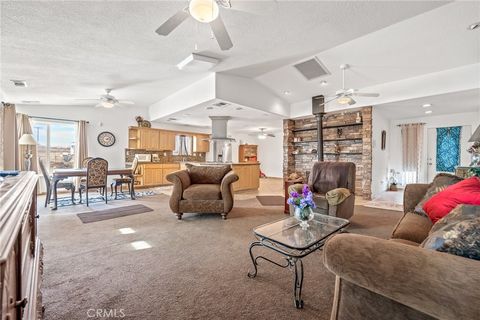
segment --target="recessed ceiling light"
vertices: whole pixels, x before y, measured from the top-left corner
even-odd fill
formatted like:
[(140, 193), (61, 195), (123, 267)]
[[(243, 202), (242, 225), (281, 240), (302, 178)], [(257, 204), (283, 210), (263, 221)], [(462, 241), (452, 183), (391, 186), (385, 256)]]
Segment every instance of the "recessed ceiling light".
[(430, 110), (428, 110), (424, 112), (426, 113), (424, 114), (430, 114), (434, 111)]
[(477, 23), (473, 23), (468, 26), (467, 30), (474, 30), (480, 28), (480, 22), (475, 22)]
[(327, 86), (328, 84), (328, 82), (324, 80), (323, 79), (320, 83), (321, 86)]
[(244, 109), (241, 107), (238, 107), (235, 109), (239, 111), (242, 110)]
[(286, 90), (282, 93), (284, 93), (284, 95), (289, 95), (292, 93), (290, 91)]
[(184, 116), (191, 116), (191, 113), (185, 113)]
[(213, 106), (208, 106), (204, 109), (209, 110), (210, 110), (214, 109)]
[(171, 117), (172, 118), (168, 118), (167, 121), (176, 121), (179, 119), (175, 118)]
[(428, 108), (432, 106), (432, 104), (428, 103), (424, 104), (421, 106), (424, 108)]

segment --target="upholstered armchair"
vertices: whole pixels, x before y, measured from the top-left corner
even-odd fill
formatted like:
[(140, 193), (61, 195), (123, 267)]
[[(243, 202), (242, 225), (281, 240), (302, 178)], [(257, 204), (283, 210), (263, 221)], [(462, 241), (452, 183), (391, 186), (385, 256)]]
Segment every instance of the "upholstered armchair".
[(187, 165), (188, 170), (182, 170), (171, 173), (166, 177), (169, 182), (173, 183), (173, 191), (169, 203), (171, 209), (176, 215), (179, 220), (182, 218), (183, 213), (217, 213), (221, 214), (222, 218), (226, 219), (228, 213), (232, 210), (234, 203), (233, 187), (232, 184), (239, 179), (238, 175), (232, 171), (231, 166), (199, 166)]
[[(350, 162), (322, 162), (318, 161), (314, 165), (308, 180), (308, 184), (314, 196), (314, 201), (317, 207), (314, 212), (338, 217), (348, 219), (354, 214), (355, 194), (355, 182), (356, 168), (354, 163)], [(289, 187), (289, 193), (293, 191), (301, 192), (303, 184), (296, 184)], [(290, 205), (290, 212), (293, 213), (293, 209)]]

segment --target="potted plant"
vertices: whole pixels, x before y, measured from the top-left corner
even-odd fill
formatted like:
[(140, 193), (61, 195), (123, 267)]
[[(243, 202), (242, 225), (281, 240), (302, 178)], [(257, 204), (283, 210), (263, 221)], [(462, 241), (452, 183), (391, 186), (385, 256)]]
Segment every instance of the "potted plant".
[(294, 206), (294, 215), (296, 219), (300, 221), (300, 225), (302, 229), (307, 229), (309, 225), (308, 226), (308, 222), (314, 218), (313, 208), (317, 207), (316, 206), (313, 200), (313, 195), (308, 185), (303, 185), (301, 194), (295, 191), (290, 192), (290, 197), (288, 198), (287, 203)]

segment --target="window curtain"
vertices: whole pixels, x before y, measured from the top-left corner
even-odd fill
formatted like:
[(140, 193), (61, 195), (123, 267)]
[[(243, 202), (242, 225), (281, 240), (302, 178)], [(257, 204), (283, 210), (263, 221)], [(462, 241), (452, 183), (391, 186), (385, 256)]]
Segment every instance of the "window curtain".
[[(27, 148), (30, 148), (32, 154), (30, 171), (38, 172), (38, 158), (37, 145), (31, 146), (19, 145), (19, 154), (20, 156), (18, 160), (18, 167), (22, 170), (26, 170), (25, 164), (23, 156), (27, 152)], [(17, 134), (19, 140), (23, 134), (33, 134), (32, 127), (30, 121), (29, 116), (25, 114), (18, 113), (16, 116), (17, 120), (18, 136)]]
[(436, 146), (436, 171), (445, 172), (454, 172), (456, 166), (460, 165), (460, 146), (461, 130), (461, 126), (457, 126), (455, 127), (445, 127), (436, 129), (437, 133)]
[[(88, 157), (87, 131), (87, 121), (82, 120), (78, 122), (77, 132), (75, 156), (75, 167), (77, 168), (81, 168), (83, 160)], [(75, 183), (78, 187), (80, 180), (81, 179), (76, 179)]]
[(18, 165), (20, 161), (18, 146), (18, 135), (16, 117), (16, 109), (14, 104), (4, 103), (2, 101), (0, 108), (0, 170), (18, 170), (20, 169)]
[(404, 124), (400, 125), (401, 129), (402, 145), (402, 160), (403, 165), (402, 170), (405, 184), (418, 182), (419, 175), (421, 167), (421, 157), (423, 145), (424, 129), (424, 124), (420, 123), (414, 123), (412, 124)]

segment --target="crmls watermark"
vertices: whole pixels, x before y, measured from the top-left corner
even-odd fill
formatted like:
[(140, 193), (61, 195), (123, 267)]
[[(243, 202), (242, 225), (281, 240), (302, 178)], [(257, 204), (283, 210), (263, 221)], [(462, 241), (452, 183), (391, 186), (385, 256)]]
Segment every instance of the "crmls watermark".
[(95, 318), (99, 319), (104, 318), (123, 318), (127, 315), (125, 315), (125, 310), (123, 309), (94, 309), (92, 308), (87, 310), (87, 317), (90, 318)]

